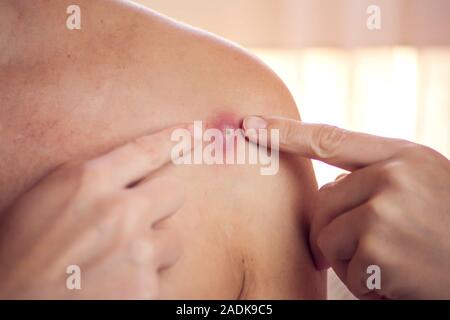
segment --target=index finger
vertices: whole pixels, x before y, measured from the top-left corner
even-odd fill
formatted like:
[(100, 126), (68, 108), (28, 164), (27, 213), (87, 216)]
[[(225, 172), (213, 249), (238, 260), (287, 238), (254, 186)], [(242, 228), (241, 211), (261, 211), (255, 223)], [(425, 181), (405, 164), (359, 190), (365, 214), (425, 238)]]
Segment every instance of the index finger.
[[(144, 136), (117, 148), (106, 154), (98, 158), (88, 161), (87, 166), (100, 177), (98, 183), (109, 190), (126, 187), (133, 183), (142, 179), (171, 161), (175, 161), (190, 152), (196, 144), (193, 134), (194, 130), (192, 125), (184, 124), (167, 128), (158, 132)], [(176, 132), (178, 138), (182, 136), (185, 138), (180, 141), (174, 141), (173, 136)], [(178, 152), (174, 153), (175, 147)]]
[[(401, 140), (382, 137), (361, 133), (353, 132), (332, 126), (321, 124), (312, 124), (290, 119), (274, 117), (257, 117), (254, 116), (244, 119), (243, 126), (250, 141), (269, 146), (274, 145), (270, 138), (266, 141), (262, 141), (254, 134), (255, 130), (265, 129), (270, 130), (279, 130), (279, 150), (300, 155), (301, 156), (322, 161), (331, 165), (352, 171), (390, 158), (403, 146), (409, 142)], [(271, 136), (270, 132), (267, 136)]]

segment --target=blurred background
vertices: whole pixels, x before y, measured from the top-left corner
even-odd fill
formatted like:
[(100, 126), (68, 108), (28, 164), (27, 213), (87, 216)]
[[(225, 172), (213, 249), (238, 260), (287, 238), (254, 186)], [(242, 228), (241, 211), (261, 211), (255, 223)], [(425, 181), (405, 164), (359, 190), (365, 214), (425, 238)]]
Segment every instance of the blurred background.
[[(253, 52), (275, 70), (290, 89), (299, 107), (304, 121), (332, 124), (354, 130), (392, 137), (402, 138), (428, 145), (450, 158), (450, 0), (137, 0), (137, 2), (178, 20), (220, 35), (241, 45)], [(340, 173), (339, 169), (315, 162), (316, 175), (320, 185), (333, 180)], [(330, 273), (329, 298), (353, 298), (331, 272)], [(368, 20), (375, 29), (367, 27)]]

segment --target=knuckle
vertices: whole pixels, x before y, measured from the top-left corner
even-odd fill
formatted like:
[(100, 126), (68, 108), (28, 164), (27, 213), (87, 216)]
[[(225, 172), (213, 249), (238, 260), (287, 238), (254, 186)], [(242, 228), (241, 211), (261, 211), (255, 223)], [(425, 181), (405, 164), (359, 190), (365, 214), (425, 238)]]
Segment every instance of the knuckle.
[[(106, 216), (97, 218), (91, 225), (88, 235), (91, 239), (95, 239), (92, 243), (98, 243), (104, 246), (108, 246), (109, 251), (105, 251), (105, 254), (111, 255), (119, 249), (117, 249), (121, 242), (122, 241), (116, 241), (117, 236), (119, 233), (119, 225), (117, 217), (110, 216)], [(97, 247), (96, 252), (100, 252), (98, 248)]]
[(415, 154), (420, 155), (424, 155), (434, 153), (434, 150), (426, 146), (419, 144), (414, 144), (408, 148)]
[(382, 181), (383, 185), (394, 186), (401, 186), (405, 184), (407, 179), (410, 174), (410, 169), (409, 171), (408, 165), (405, 160), (397, 159), (399, 160), (391, 161), (382, 167), (380, 176), (379, 176)]
[(400, 150), (399, 155), (402, 156), (420, 155), (427, 154), (434, 150), (432, 150), (432, 149), (423, 145), (411, 142), (405, 141), (407, 142), (404, 142), (401, 149)]
[(130, 253), (133, 262), (137, 265), (154, 266), (158, 256), (157, 251), (157, 247), (154, 240), (150, 239), (140, 239), (135, 241), (131, 244)]
[(149, 163), (156, 164), (161, 162), (162, 160), (162, 156), (160, 150), (156, 144), (154, 143), (149, 143), (149, 141), (145, 140), (142, 139), (144, 138), (139, 138), (130, 143), (130, 147), (134, 148), (135, 149), (137, 153), (141, 153), (143, 155), (148, 159)]
[(387, 239), (380, 229), (373, 229), (374, 232), (365, 235), (360, 241), (361, 256), (361, 260), (364, 265), (377, 265), (381, 268), (385, 270), (394, 270), (398, 267), (395, 265), (395, 261), (393, 253), (394, 251), (387, 244)]
[(79, 182), (81, 187), (84, 189), (92, 190), (90, 189), (100, 185), (106, 180), (105, 173), (98, 164), (94, 161), (89, 161), (82, 164), (77, 168), (77, 173)]
[(126, 145), (127, 153), (133, 155), (134, 158), (142, 159), (146, 161), (151, 161), (151, 156), (154, 152), (153, 148), (152, 146), (148, 146), (144, 147), (144, 143), (139, 139), (143, 138), (140, 138), (130, 142)]
[(433, 161), (445, 159), (448, 160), (444, 156), (435, 150), (427, 146), (419, 144), (411, 143), (407, 143), (400, 153), (399, 156), (404, 159), (408, 159), (418, 161)]
[(109, 197), (98, 205), (100, 215), (99, 213), (98, 231), (103, 233), (108, 232), (115, 238), (117, 242), (126, 242), (133, 233), (134, 221), (132, 217), (129, 213), (131, 209), (130, 208), (129, 201), (122, 196), (118, 195), (113, 197)]
[(379, 217), (379, 214), (383, 211), (382, 209), (382, 205), (378, 199), (374, 198), (375, 199), (370, 199), (365, 206), (365, 207), (367, 211), (366, 215), (370, 216), (369, 217), (369, 218), (375, 216), (375, 217)]
[(163, 155), (159, 152), (155, 152), (157, 151), (148, 153), (147, 157), (150, 164), (154, 165), (158, 165), (163, 162)]
[(379, 265), (380, 254), (379, 244), (376, 235), (372, 234), (369, 234), (365, 236), (360, 240), (360, 251), (361, 249), (360, 256), (361, 262), (365, 265), (370, 265), (374, 264)]
[(379, 196), (369, 200), (365, 206), (366, 208), (366, 227), (370, 230), (377, 227), (377, 226), (385, 224), (386, 222), (390, 220), (389, 215), (389, 209), (387, 203), (386, 205), (387, 200), (382, 198), (383, 197)]
[(312, 141), (311, 147), (312, 149), (312, 153), (323, 159), (328, 159), (334, 157), (336, 154), (347, 135), (347, 131), (337, 127), (328, 125), (321, 125), (316, 136)]
[[(296, 139), (296, 134), (297, 130), (296, 130), (295, 126), (292, 125), (288, 123), (288, 124), (284, 126), (282, 130), (280, 130), (280, 137), (279, 137), (281, 141), (288, 144), (292, 141), (295, 141)], [(272, 124), (270, 124), (267, 129), (269, 129), (266, 131), (270, 132), (273, 130), (279, 130)]]

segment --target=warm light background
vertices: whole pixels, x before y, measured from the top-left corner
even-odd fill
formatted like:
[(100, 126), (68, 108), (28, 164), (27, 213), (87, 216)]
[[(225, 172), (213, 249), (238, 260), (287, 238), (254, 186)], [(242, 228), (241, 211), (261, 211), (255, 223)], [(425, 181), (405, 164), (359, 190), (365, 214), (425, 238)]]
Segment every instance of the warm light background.
[[(415, 141), (432, 147), (450, 157), (450, 1), (445, 0), (232, 0), (140, 0), (138, 2), (172, 17), (223, 36), (240, 44), (252, 51), (274, 69), (289, 87), (300, 109), (304, 121), (333, 124), (354, 130)], [(366, 28), (367, 8), (371, 3), (381, 7), (382, 30), (371, 31)], [(316, 174), (320, 185), (332, 180), (339, 174), (340, 170), (315, 162)], [(330, 298), (344, 298), (350, 296), (342, 289), (342, 285), (333, 279), (330, 283)]]

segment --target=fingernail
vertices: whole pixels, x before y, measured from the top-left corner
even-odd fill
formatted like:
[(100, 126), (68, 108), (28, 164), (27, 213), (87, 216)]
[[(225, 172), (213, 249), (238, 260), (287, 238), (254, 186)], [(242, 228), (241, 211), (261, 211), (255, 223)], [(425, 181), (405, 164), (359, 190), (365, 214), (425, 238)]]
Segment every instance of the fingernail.
[(254, 116), (250, 116), (245, 119), (243, 123), (244, 129), (266, 129), (268, 124), (267, 121), (260, 117)]
[(251, 141), (257, 143), (258, 139), (258, 134), (256, 129), (250, 128), (252, 129), (245, 129), (245, 136)]

